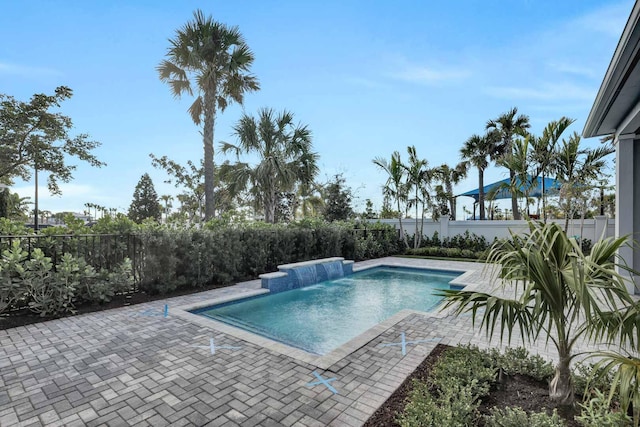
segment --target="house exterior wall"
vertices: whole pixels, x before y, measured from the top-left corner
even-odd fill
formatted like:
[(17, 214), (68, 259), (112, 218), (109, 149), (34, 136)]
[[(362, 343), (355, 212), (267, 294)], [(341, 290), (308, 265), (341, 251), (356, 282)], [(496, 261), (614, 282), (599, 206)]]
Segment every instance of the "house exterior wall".
[[(631, 236), (633, 240), (640, 241), (640, 136), (628, 134), (617, 136), (616, 143), (616, 236)], [(640, 249), (629, 246), (620, 249), (619, 254), (631, 269), (640, 270)], [(636, 289), (629, 290), (638, 293), (637, 287), (640, 277), (636, 274), (634, 278), (636, 283)], [(629, 274), (626, 270), (620, 269), (621, 274)]]

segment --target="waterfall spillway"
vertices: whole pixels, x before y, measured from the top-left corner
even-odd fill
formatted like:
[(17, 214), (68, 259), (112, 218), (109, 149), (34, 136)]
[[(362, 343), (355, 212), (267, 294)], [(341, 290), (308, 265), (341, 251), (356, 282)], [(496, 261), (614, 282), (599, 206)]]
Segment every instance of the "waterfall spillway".
[(324, 270), (326, 274), (328, 280), (333, 280), (339, 278), (344, 277), (343, 265), (341, 261), (332, 262), (320, 264)]
[(316, 265), (310, 265), (308, 266), (303, 266), (294, 268), (293, 271), (295, 275), (298, 282), (298, 286), (300, 287), (309, 285), (314, 284), (318, 282), (317, 276)]

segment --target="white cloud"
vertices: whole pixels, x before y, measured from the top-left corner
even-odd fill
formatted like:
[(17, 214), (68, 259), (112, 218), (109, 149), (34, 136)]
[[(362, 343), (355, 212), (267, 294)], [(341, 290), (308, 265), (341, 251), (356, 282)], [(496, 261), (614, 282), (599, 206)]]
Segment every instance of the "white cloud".
[(392, 73), (391, 77), (408, 82), (423, 84), (433, 84), (451, 81), (455, 81), (464, 79), (470, 76), (471, 72), (469, 70), (443, 67), (422, 66), (412, 65), (407, 65), (399, 71)]
[(536, 87), (495, 86), (487, 87), (485, 91), (488, 95), (498, 98), (514, 100), (534, 100), (557, 101), (581, 101), (592, 102), (596, 95), (597, 89), (580, 86), (570, 83), (545, 83)]
[(590, 78), (596, 78), (600, 77), (599, 73), (595, 69), (585, 66), (575, 64), (550, 62), (548, 65), (551, 70), (563, 73), (575, 75), (582, 76)]
[(0, 74), (23, 75), (33, 76), (52, 75), (60, 75), (63, 74), (59, 71), (51, 68), (30, 66), (17, 64), (12, 63), (0, 62)]

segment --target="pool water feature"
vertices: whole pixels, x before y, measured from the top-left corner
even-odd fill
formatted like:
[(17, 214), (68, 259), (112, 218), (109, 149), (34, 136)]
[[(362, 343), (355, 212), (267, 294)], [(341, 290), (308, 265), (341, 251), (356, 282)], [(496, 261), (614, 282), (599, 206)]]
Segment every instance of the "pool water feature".
[(324, 355), (405, 308), (426, 312), (431, 311), (440, 304), (442, 298), (434, 294), (435, 290), (450, 289), (449, 282), (459, 276), (460, 272), (382, 267), (376, 267), (347, 276), (288, 291), (258, 296), (194, 310), (193, 313), (226, 323), (317, 355)]

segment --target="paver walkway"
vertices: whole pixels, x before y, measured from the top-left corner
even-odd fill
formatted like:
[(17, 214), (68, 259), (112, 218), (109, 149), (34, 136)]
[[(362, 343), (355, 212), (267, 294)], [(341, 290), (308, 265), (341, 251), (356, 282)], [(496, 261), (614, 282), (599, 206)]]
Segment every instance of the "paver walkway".
[[(256, 289), (260, 283), (253, 281), (231, 287), (123, 308), (93, 313), (0, 331), (0, 426), (62, 425), (67, 426), (129, 425), (262, 426), (278, 425), (321, 426), (359, 426), (370, 417), (439, 342), (431, 341), (407, 345), (404, 357), (400, 346), (382, 346), (383, 343), (399, 342), (403, 331), (407, 341), (441, 338), (443, 344), (472, 343), (487, 346), (484, 335), (473, 333), (469, 316), (434, 318), (412, 313), (374, 339), (325, 370), (239, 339), (171, 315), (171, 307)], [(379, 263), (440, 268), (463, 268), (474, 272), (468, 279), (485, 289), (491, 285), (489, 279), (482, 274), (482, 264), (393, 258), (357, 263), (356, 267)], [(326, 380), (339, 394), (335, 394), (324, 384), (308, 385), (318, 381), (317, 373)], [(169, 304), (169, 316), (163, 317), (164, 304)], [(210, 339), (215, 339), (215, 353), (210, 348)]]

